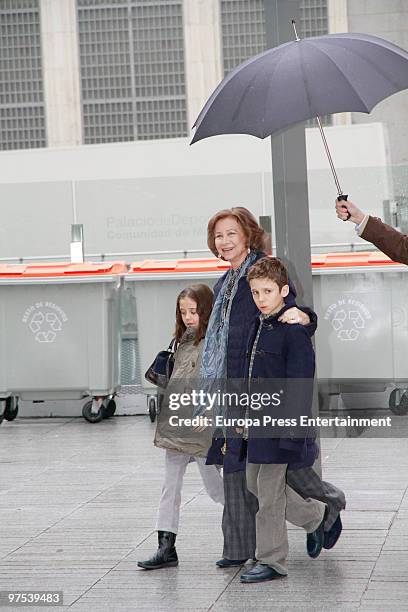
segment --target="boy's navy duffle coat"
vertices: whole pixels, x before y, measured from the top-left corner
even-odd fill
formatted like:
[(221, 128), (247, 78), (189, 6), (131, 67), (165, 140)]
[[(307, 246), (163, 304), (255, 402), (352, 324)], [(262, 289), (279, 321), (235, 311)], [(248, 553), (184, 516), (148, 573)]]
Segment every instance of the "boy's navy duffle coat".
[[(274, 379), (279, 387), (285, 388), (285, 392), (282, 396), (282, 404), (276, 412), (276, 416), (282, 418), (293, 416), (299, 424), (299, 415), (311, 416), (313, 389), (313, 380), (315, 369), (315, 355), (308, 331), (300, 324), (289, 325), (279, 322), (278, 318), (290, 307), (286, 305), (275, 315), (255, 321), (250, 332), (248, 347), (248, 357), (247, 366), (248, 370), (253, 346), (260, 324), (261, 328), (254, 352), (250, 380), (250, 390), (252, 394), (258, 390), (263, 392), (274, 389)], [(297, 469), (312, 466), (318, 455), (318, 448), (313, 438), (300, 437), (298, 428), (294, 427), (295, 436), (267, 438), (259, 435), (267, 435), (267, 428), (251, 427), (249, 431), (247, 454), (247, 462), (259, 464), (288, 464), (289, 469)], [(249, 417), (262, 417), (262, 411), (250, 410)], [(291, 436), (288, 426), (286, 430), (275, 429), (276, 435), (281, 431), (285, 431), (285, 435)]]

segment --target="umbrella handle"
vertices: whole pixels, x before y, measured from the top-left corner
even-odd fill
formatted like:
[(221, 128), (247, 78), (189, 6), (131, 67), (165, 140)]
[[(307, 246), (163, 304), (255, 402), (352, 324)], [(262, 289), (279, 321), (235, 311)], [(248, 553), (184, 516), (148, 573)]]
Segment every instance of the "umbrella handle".
[[(347, 201), (348, 197), (348, 195), (346, 194), (339, 194), (337, 198), (337, 201)], [(350, 218), (351, 215), (347, 210), (347, 218), (343, 220), (346, 221)], [(341, 207), (346, 210), (346, 208), (345, 206)]]

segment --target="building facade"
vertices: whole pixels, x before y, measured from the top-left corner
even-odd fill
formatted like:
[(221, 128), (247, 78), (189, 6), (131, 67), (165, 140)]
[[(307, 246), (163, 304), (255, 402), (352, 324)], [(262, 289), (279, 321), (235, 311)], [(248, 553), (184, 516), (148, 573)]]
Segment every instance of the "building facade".
[[(264, 0), (61, 0), (0, 0), (0, 76), (3, 86), (0, 92), (0, 150), (186, 137), (203, 103), (225, 74), (249, 57), (265, 50)], [(408, 47), (408, 3), (395, 0), (371, 1), (359, 0), (302, 0), (298, 30), (301, 37), (314, 36), (337, 31), (362, 31), (382, 36), (403, 47)], [(408, 94), (403, 92), (374, 111), (374, 120), (387, 122), (393, 147), (393, 161), (400, 164), (407, 161), (406, 145), (408, 126), (404, 118), (408, 109)], [(342, 114), (333, 118), (326, 118), (326, 123), (371, 122), (372, 116)]]

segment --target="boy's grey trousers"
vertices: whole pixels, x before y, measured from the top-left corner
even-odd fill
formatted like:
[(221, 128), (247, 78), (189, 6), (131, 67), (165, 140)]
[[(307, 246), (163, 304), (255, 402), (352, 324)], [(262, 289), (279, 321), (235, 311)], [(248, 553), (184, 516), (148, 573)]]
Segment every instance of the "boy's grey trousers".
[(304, 528), (307, 533), (315, 531), (324, 518), (325, 506), (322, 502), (310, 498), (304, 499), (286, 484), (287, 464), (256, 464), (248, 463), (246, 473), (248, 490), (258, 498), (258, 511), (256, 515), (256, 558), (260, 563), (268, 565), (283, 575), (287, 575), (288, 538), (286, 520), (293, 524)]

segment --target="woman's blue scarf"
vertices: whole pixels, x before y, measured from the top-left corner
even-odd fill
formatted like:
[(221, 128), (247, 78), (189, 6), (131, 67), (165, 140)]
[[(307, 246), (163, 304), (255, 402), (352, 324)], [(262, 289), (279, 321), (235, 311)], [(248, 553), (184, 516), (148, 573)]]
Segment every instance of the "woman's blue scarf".
[[(219, 380), (227, 378), (227, 356), (230, 313), (234, 297), (237, 291), (239, 280), (246, 275), (249, 268), (256, 260), (257, 254), (255, 251), (251, 251), (238, 270), (229, 269), (223, 284), (217, 296), (210, 318), (205, 338), (200, 373), (201, 379), (217, 379)], [(227, 288), (233, 280), (233, 284), (231, 289), (226, 296)], [(226, 300), (230, 300), (226, 309)]]

